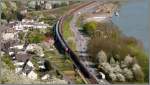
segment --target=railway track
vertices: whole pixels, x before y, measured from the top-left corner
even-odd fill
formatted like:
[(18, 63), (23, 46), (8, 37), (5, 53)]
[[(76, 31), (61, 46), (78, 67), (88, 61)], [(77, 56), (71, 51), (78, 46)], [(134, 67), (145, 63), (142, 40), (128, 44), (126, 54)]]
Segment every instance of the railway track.
[(56, 39), (57, 37), (56, 41), (60, 43), (62, 47), (73, 62), (75, 66), (80, 72), (81, 74), (82, 72), (82, 74), (88, 83), (93, 84), (99, 84), (99, 83), (95, 77), (89, 72), (87, 68), (83, 65), (78, 57), (67, 44), (64, 39), (61, 32), (62, 32), (63, 28), (63, 23), (65, 19), (69, 16), (70, 16), (75, 12), (80, 9), (85, 7), (91, 4), (96, 2), (97, 1), (93, 1), (86, 3), (79, 6), (71, 10), (66, 14), (60, 18), (56, 25), (54, 30), (55, 34)]

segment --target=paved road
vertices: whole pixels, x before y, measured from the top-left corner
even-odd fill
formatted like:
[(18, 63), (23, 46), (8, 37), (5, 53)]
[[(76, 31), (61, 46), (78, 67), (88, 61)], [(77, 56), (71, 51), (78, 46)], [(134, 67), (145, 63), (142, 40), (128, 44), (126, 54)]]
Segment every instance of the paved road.
[(81, 29), (77, 27), (76, 24), (78, 17), (79, 19), (80, 14), (85, 13), (92, 12), (94, 7), (96, 7), (94, 6), (98, 4), (96, 3), (94, 3), (85, 8), (83, 8), (74, 13), (73, 19), (71, 20), (70, 25), (70, 27), (73, 29), (71, 29), (74, 33), (77, 46), (75, 47), (77, 47), (77, 51), (81, 52), (79, 51), (86, 51), (84, 50), (88, 48), (85, 46), (87, 46), (87, 42), (86, 38), (82, 35), (81, 34), (78, 30), (79, 29)]
[(75, 8), (69, 12), (65, 15), (60, 18), (55, 27), (54, 31), (56, 35), (55, 36), (57, 37), (54, 38), (57, 43), (58, 41), (58, 43), (61, 47), (61, 48), (65, 50), (67, 55), (70, 57), (74, 64), (77, 69), (81, 72), (85, 79), (85, 81), (86, 79), (88, 83), (94, 84), (98, 84), (97, 80), (93, 76), (82, 63), (78, 57), (72, 50), (71, 48), (70, 50), (70, 48), (65, 41), (61, 33), (61, 29), (62, 31), (63, 29), (62, 25), (64, 20), (69, 16), (71, 15), (78, 10), (84, 7), (93, 3), (94, 2), (96, 1), (92, 1), (90, 2), (89, 2), (85, 4), (83, 4)]
[[(76, 42), (77, 42), (77, 46), (79, 51), (81, 50), (81, 51), (87, 48), (83, 47), (87, 45), (84, 45), (87, 43), (84, 37), (79, 33), (78, 28), (77, 26), (76, 28), (76, 23), (78, 16), (79, 18), (79, 14), (77, 13), (81, 12), (80, 13), (84, 12), (83, 13), (85, 12), (88, 13), (93, 11), (93, 9), (92, 9), (97, 3), (96, 4), (94, 0), (93, 2), (91, 2), (85, 5), (83, 5), (70, 12), (70, 13), (60, 18), (60, 19), (57, 23), (55, 28), (56, 36), (55, 40), (60, 43), (63, 49), (67, 51), (66, 52), (70, 57), (74, 63), (74, 64), (80, 71), (88, 81), (89, 83), (94, 84), (98, 84), (98, 83), (102, 85), (106, 85), (110, 83), (106, 82), (106, 80), (101, 80), (101, 82), (97, 82), (100, 80), (96, 80), (98, 79), (93, 75), (95, 75), (95, 71), (90, 71), (92, 70), (90, 69), (94, 70), (93, 69), (89, 67), (84, 64), (86, 63), (82, 63), (84, 62), (80, 60), (82, 59), (79, 59), (75, 53), (69, 48), (67, 44), (63, 38), (62, 34), (61, 33), (62, 28), (63, 30), (62, 26), (64, 19), (67, 19), (65, 18), (73, 14), (74, 14), (72, 21), (70, 22), (70, 26), (71, 26), (73, 33), (74, 31)], [(89, 7), (86, 7), (87, 6)]]
[[(80, 14), (85, 13), (90, 13), (96, 10), (95, 9), (94, 7), (100, 3), (94, 3), (84, 8), (80, 9), (76, 12), (73, 14), (73, 18), (70, 23), (71, 30), (74, 32), (76, 43), (77, 51), (79, 52), (85, 52), (87, 48), (87, 40), (79, 31), (79, 29), (81, 28), (77, 27), (76, 23), (78, 19), (80, 16)], [(90, 67), (91, 66), (87, 66), (89, 65), (87, 64), (83, 62), (83, 63), (87, 68), (90, 73), (91, 71), (91, 75), (92, 73), (96, 79), (101, 83), (99, 84), (106, 84), (104, 85), (109, 84), (106, 80), (100, 79), (98, 79), (95, 75), (99, 74), (98, 73), (95, 69)], [(80, 53), (82, 54), (84, 53)]]

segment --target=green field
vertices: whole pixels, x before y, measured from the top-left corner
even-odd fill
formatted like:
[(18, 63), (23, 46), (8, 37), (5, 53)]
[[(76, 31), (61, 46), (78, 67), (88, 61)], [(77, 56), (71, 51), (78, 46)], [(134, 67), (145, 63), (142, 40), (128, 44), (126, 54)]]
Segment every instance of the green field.
[(76, 45), (73, 32), (72, 31), (70, 27), (70, 22), (72, 18), (72, 16), (71, 16), (67, 17), (68, 18), (64, 21), (63, 28), (63, 32), (62, 33), (65, 40), (69, 46), (72, 50), (76, 50)]

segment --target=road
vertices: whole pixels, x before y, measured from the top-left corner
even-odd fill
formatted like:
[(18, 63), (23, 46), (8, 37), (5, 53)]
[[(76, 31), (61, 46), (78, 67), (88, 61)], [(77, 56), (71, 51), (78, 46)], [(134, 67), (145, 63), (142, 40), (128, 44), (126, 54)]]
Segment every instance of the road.
[(80, 51), (78, 52), (82, 51), (81, 52), (84, 51), (85, 51), (87, 44), (87, 42), (85, 41), (87, 41), (83, 35), (81, 35), (81, 33), (77, 30), (81, 28), (77, 27), (76, 23), (78, 18), (79, 18), (80, 14), (84, 13), (88, 13), (90, 9), (92, 12), (93, 9), (91, 8), (96, 7), (94, 6), (98, 3), (94, 3), (90, 5), (85, 7), (86, 8), (79, 9), (78, 11), (74, 12), (73, 17), (73, 18), (70, 23), (71, 30), (74, 32), (76, 42), (77, 46), (75, 47), (77, 47), (77, 51)]
[[(100, 4), (98, 3), (94, 3), (92, 4), (87, 6), (83, 8), (78, 10), (79, 11), (74, 12), (73, 17), (70, 23), (71, 30), (73, 31), (75, 38), (77, 51), (78, 51), (80, 55), (82, 55), (86, 53), (87, 45), (87, 41), (86, 37), (83, 36), (79, 31), (80, 28), (76, 25), (77, 23), (77, 21), (82, 13), (90, 13), (94, 11), (95, 11), (95, 6)], [(95, 75), (99, 74), (99, 72), (98, 72), (93, 68), (92, 68), (86, 63), (84, 62), (88, 62), (85, 58), (83, 62), (82, 59), (80, 59), (87, 68), (89, 72), (90, 71), (91, 74), (94, 75), (95, 78), (101, 82), (101, 85), (103, 83), (104, 84), (108, 84), (108, 82), (107, 81), (102, 79), (98, 79)]]
[[(88, 83), (93, 84), (102, 84), (106, 85), (109, 83), (103, 83), (99, 82), (95, 76), (94, 77), (93, 73), (90, 72), (89, 68), (86, 67), (78, 57), (67, 44), (64, 39), (61, 33), (61, 30), (63, 30), (63, 26), (62, 26), (65, 19), (69, 16), (73, 14), (78, 12), (78, 10), (82, 10), (81, 12), (87, 11), (85, 12), (93, 11), (91, 10), (85, 11), (88, 9), (93, 6), (95, 5), (91, 5), (97, 2), (93, 1), (90, 1), (92, 2), (87, 2), (87, 4), (82, 5), (76, 8), (75, 8), (68, 13), (70, 14), (67, 14), (61, 17), (57, 23), (55, 29), (54, 28), (55, 36), (55, 40), (56, 42), (61, 44), (62, 49), (64, 49), (70, 58), (73, 62), (75, 66), (82, 74), (87, 81)], [(72, 24), (71, 26), (75, 29), (72, 29), (75, 34), (75, 36), (77, 43), (78, 44), (80, 48), (77, 49), (80, 50), (81, 50), (85, 47), (80, 47), (81, 40), (79, 39), (83, 39), (84, 44), (85, 43), (87, 42), (84, 42), (84, 38), (82, 36), (78, 35), (79, 33), (77, 29), (78, 29), (75, 25), (76, 20), (77, 16), (77, 14), (75, 14), (76, 16), (75, 15), (71, 23)], [(88, 6), (90, 7), (85, 7)], [(101, 81), (104, 82), (106, 81)]]

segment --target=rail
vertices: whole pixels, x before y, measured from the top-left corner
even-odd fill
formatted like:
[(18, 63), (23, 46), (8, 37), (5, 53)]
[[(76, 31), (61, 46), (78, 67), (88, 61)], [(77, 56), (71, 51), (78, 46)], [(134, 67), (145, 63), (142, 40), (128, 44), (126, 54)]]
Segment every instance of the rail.
[(58, 39), (58, 40), (61, 44), (63, 48), (70, 57), (73, 62), (75, 66), (82, 74), (87, 81), (89, 83), (94, 84), (98, 84), (99, 83), (93, 75), (89, 72), (87, 68), (83, 65), (78, 57), (67, 44), (64, 39), (61, 33), (61, 32), (63, 29), (63, 24), (64, 20), (68, 17), (66, 16), (71, 16), (72, 14), (78, 10), (91, 4), (95, 2), (96, 1), (93, 1), (79, 6), (77, 8), (73, 9), (70, 11), (65, 15), (61, 17), (57, 23), (55, 28), (57, 28), (55, 30), (56, 36)]

